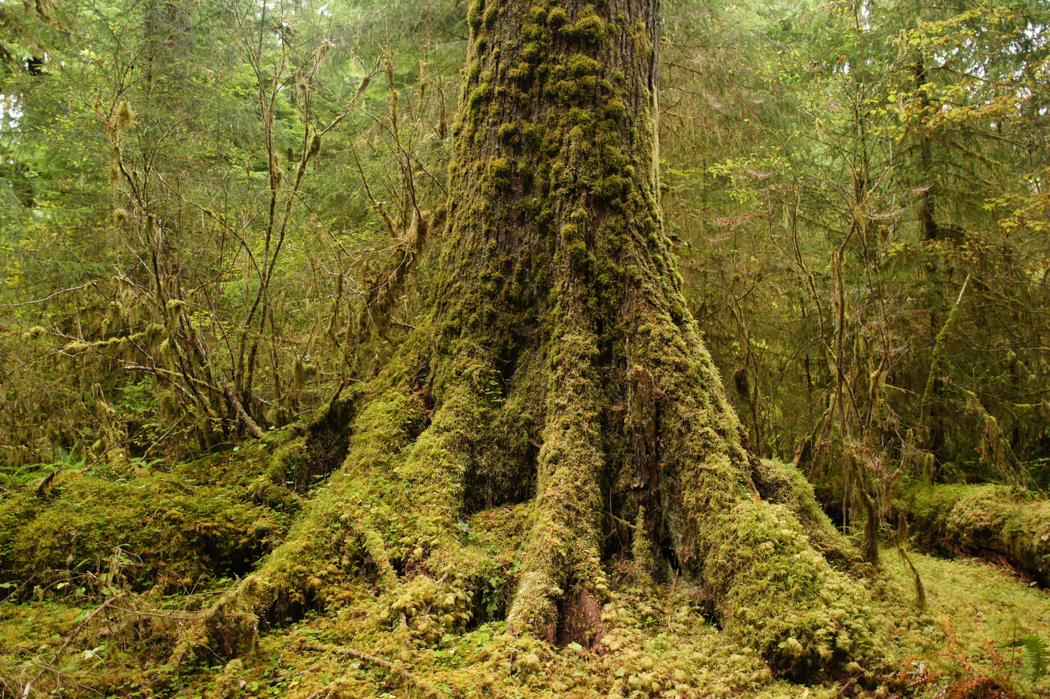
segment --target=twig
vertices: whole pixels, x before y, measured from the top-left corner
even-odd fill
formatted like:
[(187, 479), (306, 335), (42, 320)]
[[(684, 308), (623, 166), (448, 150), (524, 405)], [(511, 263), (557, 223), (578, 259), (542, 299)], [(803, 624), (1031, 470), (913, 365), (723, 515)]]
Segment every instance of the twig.
[(444, 695), (428, 683), (397, 664), (367, 653), (343, 646), (338, 646), (309, 642), (302, 642), (303, 647), (313, 650), (349, 656), (377, 666), (397, 675), (410, 684), (423, 691), (426, 695), (435, 699), (442, 699)]
[(48, 670), (52, 668), (72, 642), (79, 634), (100, 612), (113, 603), (122, 598), (125, 594), (120, 594), (106, 600), (92, 612), (67, 636), (65, 640), (50, 662), (45, 665), (25, 686), (22, 693), (22, 699), (27, 699), (30, 693), (32, 685)]
[(0, 304), (0, 308), (10, 308), (42, 303), (47, 301), (61, 294), (68, 293), (86, 288), (86, 285), (66, 289), (62, 289), (55, 292), (44, 298), (17, 303), (5, 304)]

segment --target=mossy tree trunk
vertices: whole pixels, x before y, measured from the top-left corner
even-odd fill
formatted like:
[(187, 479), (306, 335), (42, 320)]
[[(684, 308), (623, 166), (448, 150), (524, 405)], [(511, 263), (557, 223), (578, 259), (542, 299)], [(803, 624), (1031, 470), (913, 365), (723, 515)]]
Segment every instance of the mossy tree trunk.
[[(506, 616), (510, 629), (564, 642), (567, 632), (593, 644), (599, 623), (595, 608), (610, 595), (604, 561), (648, 545), (666, 575), (679, 575), (703, 589), (722, 628), (756, 646), (778, 670), (801, 676), (869, 655), (872, 641), (862, 587), (827, 562), (850, 559), (803, 482), (752, 455), (686, 303), (660, 213), (657, 120), (657, 0), (506, 2), (474, 0), (470, 12), (471, 38), (451, 175), (448, 225), (443, 235), (441, 267), (426, 316), (381, 376), (356, 417), (347, 464), (286, 547), (225, 608), (229, 619), (274, 603), (276, 579), (286, 579), (305, 550), (325, 540), (370, 562), (382, 589), (407, 589), (423, 578), (444, 584), (449, 611), (440, 621), (451, 628), (470, 617), (453, 602), (472, 593), (471, 575), (482, 565), (463, 524), (473, 512), (517, 502), (529, 513), (521, 574)], [(393, 606), (408, 617), (419, 607), (400, 601)], [(344, 538), (330, 529), (337, 520), (354, 533)]]

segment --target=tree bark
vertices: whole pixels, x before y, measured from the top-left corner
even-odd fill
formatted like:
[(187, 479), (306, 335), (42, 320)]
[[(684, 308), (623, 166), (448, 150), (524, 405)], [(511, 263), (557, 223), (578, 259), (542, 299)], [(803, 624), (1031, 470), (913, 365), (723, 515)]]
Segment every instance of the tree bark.
[[(657, 0), (560, 0), (557, 4), (473, 0), (469, 19), (472, 30), (451, 174), (448, 225), (442, 237), (441, 269), (425, 316), (378, 380), (355, 422), (347, 464), (271, 563), (213, 610), (219, 626), (279, 603), (279, 588), (302, 584), (302, 558), (325, 542), (358, 550), (403, 623), (429, 639), (435, 628), (461, 629), (470, 618), (483, 556), (470, 542), (463, 520), (479, 509), (517, 502), (528, 511), (529, 527), (521, 558), (523, 565), (507, 618), (512, 633), (531, 632), (551, 641), (596, 643), (601, 634), (596, 605), (611, 598), (605, 563), (633, 550), (624, 522), (642, 521), (642, 536), (663, 563), (664, 573), (702, 588), (725, 631), (755, 646), (778, 672), (801, 678), (871, 657), (873, 645), (863, 587), (828, 563), (829, 558), (852, 566), (852, 557), (818, 509), (803, 478), (758, 459), (746, 446), (743, 433), (685, 302), (670, 243), (663, 233), (659, 200)], [(441, 587), (445, 608), (424, 624), (414, 601), (428, 580)]]

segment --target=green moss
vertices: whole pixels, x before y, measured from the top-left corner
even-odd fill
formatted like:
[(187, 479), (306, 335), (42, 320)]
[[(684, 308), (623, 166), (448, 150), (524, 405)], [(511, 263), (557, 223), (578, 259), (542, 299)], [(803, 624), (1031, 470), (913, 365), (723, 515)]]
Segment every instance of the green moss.
[(519, 136), (519, 128), (517, 124), (511, 123), (505, 123), (500, 125), (498, 132), (500, 140), (509, 143), (513, 143), (517, 141)]
[(578, 103), (583, 95), (579, 85), (576, 81), (562, 80), (548, 86), (548, 91), (564, 104), (571, 105)]
[(507, 78), (512, 81), (521, 84), (527, 83), (532, 78), (532, 66), (526, 62), (521, 62), (515, 67), (510, 69), (507, 73)]
[(521, 55), (523, 60), (533, 64), (539, 63), (545, 58), (547, 49), (546, 45), (539, 41), (531, 41), (523, 49)]
[(537, 124), (530, 122), (525, 122), (522, 127), (525, 144), (531, 148), (536, 149), (542, 142), (544, 137), (545, 131), (542, 125)]
[(581, 16), (570, 28), (562, 30), (566, 35), (585, 43), (595, 44), (601, 40), (605, 34), (605, 26), (593, 6), (588, 6), (581, 14)]
[(491, 27), (495, 22), (499, 15), (500, 9), (498, 5), (494, 2), (487, 6), (483, 16), (482, 26), (487, 29)]
[(1006, 559), (1019, 568), (1033, 575), (1044, 584), (1050, 583), (1050, 503), (1036, 498), (1025, 491), (1004, 486), (986, 485), (981, 486), (947, 485), (912, 489), (904, 496), (899, 506), (901, 515), (911, 520), (910, 528), (917, 544), (931, 550), (955, 553), (991, 554)]
[[(33, 577), (38, 583), (106, 566), (119, 546), (121, 555), (137, 561), (123, 572), (123, 579), (135, 590), (158, 584), (170, 590), (193, 587), (203, 578), (248, 572), (256, 560), (273, 546), (276, 536), (286, 528), (291, 512), (258, 505), (232, 494), (228, 485), (200, 484), (177, 472), (169, 474), (138, 471), (102, 477), (104, 469), (98, 468), (93, 472), (65, 471), (56, 482), (57, 497), (50, 501), (40, 500), (29, 490), (0, 502), (0, 566), (18, 581)], [(240, 464), (236, 479), (245, 484), (260, 476), (267, 463), (264, 452), (256, 450), (245, 458), (227, 459)], [(222, 483), (230, 483), (233, 476), (221, 463), (211, 460), (207, 471), (197, 470), (198, 479), (209, 472), (218, 473)], [(282, 497), (278, 506), (290, 504)]]
[(589, 75), (578, 78), (578, 83), (582, 94), (588, 97), (595, 97), (598, 85), (598, 81), (596, 77), (592, 75)]
[(631, 29), (631, 36), (636, 54), (640, 56), (648, 56), (653, 50), (652, 40), (647, 27), (643, 22), (639, 21), (634, 24)]
[(493, 89), (491, 83), (481, 83), (471, 94), (469, 100), (469, 104), (472, 109), (479, 109), (482, 105), (486, 104), (492, 95)]
[(619, 124), (624, 122), (627, 112), (626, 106), (622, 100), (616, 98), (606, 103), (604, 110), (605, 116)]
[(524, 178), (529, 178), (532, 174), (532, 163), (528, 158), (522, 157), (517, 162), (517, 171), (519, 175)]
[(482, 8), (485, 0), (471, 0), (468, 10), (467, 18), (469, 26), (476, 31), (481, 27), (482, 19)]
[(571, 59), (568, 68), (570, 73), (575, 76), (597, 75), (601, 72), (602, 66), (599, 62), (589, 57), (582, 54), (576, 54)]
[(524, 39), (529, 42), (540, 41), (544, 40), (544, 32), (542, 27), (538, 24), (526, 22), (521, 29), (521, 34)]
[(630, 185), (630, 180), (616, 175), (612, 175), (603, 179), (600, 184), (596, 189), (596, 194), (603, 199), (610, 200), (621, 197), (626, 190)]

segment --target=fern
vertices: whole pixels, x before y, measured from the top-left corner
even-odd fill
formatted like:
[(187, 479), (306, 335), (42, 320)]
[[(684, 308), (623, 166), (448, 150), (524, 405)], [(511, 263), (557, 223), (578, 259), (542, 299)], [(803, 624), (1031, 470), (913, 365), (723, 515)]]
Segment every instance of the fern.
[(1033, 684), (1046, 674), (1048, 665), (1050, 661), (1050, 649), (1045, 641), (1038, 635), (1030, 635), (1016, 639), (1010, 644), (1015, 647), (1020, 647), (1024, 649), (1023, 666), (1025, 675)]

